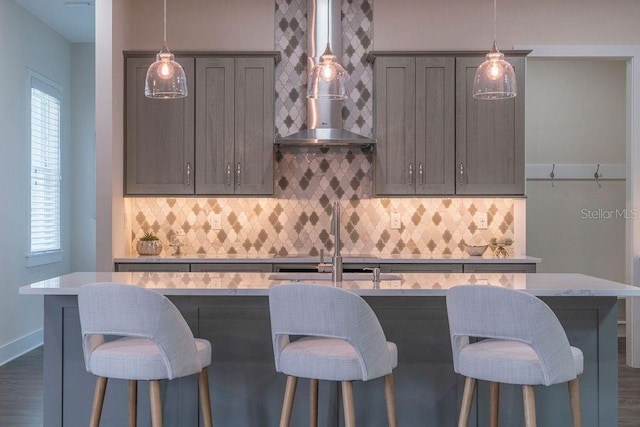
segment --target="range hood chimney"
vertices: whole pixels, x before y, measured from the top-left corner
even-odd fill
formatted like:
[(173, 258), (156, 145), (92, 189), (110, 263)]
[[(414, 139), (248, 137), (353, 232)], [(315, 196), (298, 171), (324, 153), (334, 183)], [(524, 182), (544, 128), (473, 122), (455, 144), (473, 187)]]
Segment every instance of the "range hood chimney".
[[(307, 123), (308, 129), (283, 137), (276, 137), (275, 144), (279, 145), (310, 146), (367, 146), (375, 144), (375, 140), (343, 129), (342, 109), (343, 101), (307, 98)], [(307, 74), (308, 78), (313, 67), (320, 60), (328, 41), (335, 56), (341, 60), (342, 54), (341, 0), (307, 0), (307, 57)]]

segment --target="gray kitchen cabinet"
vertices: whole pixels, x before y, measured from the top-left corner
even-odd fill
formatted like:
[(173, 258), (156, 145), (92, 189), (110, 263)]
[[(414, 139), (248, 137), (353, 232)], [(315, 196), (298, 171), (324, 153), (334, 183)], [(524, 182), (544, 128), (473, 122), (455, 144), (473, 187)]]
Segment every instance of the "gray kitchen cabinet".
[(381, 272), (388, 273), (412, 273), (416, 272), (439, 273), (463, 273), (463, 268), (462, 264), (456, 264), (452, 263), (448, 264), (444, 263), (425, 263), (421, 264), (415, 263), (381, 263), (380, 266)]
[(274, 58), (265, 57), (253, 58), (213, 58), (196, 58), (196, 86), (199, 90), (196, 100), (196, 193), (216, 195), (234, 194), (253, 195), (269, 195), (273, 193), (274, 92)]
[(466, 52), (373, 52), (369, 58), (374, 61), (375, 133), (377, 143), (375, 165), (375, 193), (379, 196), (434, 195), (497, 195), (520, 196), (524, 194), (524, 68), (526, 52), (515, 52), (506, 58), (514, 67), (518, 83), (518, 96), (508, 100), (478, 101), (472, 97), (472, 86), (476, 68), (485, 58), (484, 53)]
[(144, 195), (167, 194), (185, 195), (194, 193), (193, 178), (194, 154), (194, 59), (179, 57), (175, 58), (183, 67), (186, 74), (189, 94), (187, 98), (158, 100), (146, 98), (144, 93), (147, 68), (155, 61), (155, 56), (131, 57), (126, 59), (126, 80), (125, 84), (126, 104), (125, 136), (126, 140), (125, 171), (126, 195)]
[(125, 91), (126, 97), (126, 195), (273, 195), (273, 171), (274, 107), (274, 72), (278, 54), (274, 52), (220, 53), (202, 52), (176, 57), (185, 69), (190, 95), (183, 99), (153, 100), (144, 97), (144, 86), (146, 71), (154, 56), (135, 53), (125, 53), (127, 79)]
[(451, 194), (455, 191), (454, 160), (455, 153), (454, 138), (455, 126), (454, 79), (455, 59), (451, 57), (416, 57), (380, 56), (375, 60), (375, 129), (377, 144), (375, 170), (375, 190), (377, 195), (412, 195)]
[(269, 263), (191, 263), (191, 272), (272, 272), (272, 265)]
[(521, 56), (508, 56), (504, 58), (514, 67), (518, 89), (516, 98), (489, 101), (473, 99), (472, 94), (473, 81), (477, 67), (484, 61), (484, 57), (464, 57), (456, 59), (456, 163), (457, 169), (456, 194), (465, 195), (524, 195), (524, 148), (525, 88), (525, 58)]
[(536, 264), (522, 264), (500, 263), (481, 263), (477, 264), (464, 264), (464, 273), (478, 273), (482, 272), (497, 273), (536, 273)]
[(137, 262), (130, 263), (115, 263), (115, 272), (190, 272), (190, 267), (188, 263), (159, 263)]

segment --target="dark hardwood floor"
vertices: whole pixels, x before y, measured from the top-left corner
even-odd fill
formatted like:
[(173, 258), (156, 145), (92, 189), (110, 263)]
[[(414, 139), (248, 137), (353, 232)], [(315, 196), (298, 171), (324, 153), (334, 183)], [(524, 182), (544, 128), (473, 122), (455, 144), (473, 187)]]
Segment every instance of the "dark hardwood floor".
[[(42, 369), (43, 351), (40, 347), (19, 358), (0, 367), (0, 427), (38, 427), (43, 426), (42, 391)], [(625, 342), (623, 338), (619, 342), (619, 427), (640, 427), (640, 369), (634, 369), (625, 365)], [(582, 405), (589, 405), (587, 401)]]
[(0, 367), (0, 426), (5, 427), (19, 426), (24, 427), (43, 427), (43, 405), (42, 398), (43, 388), (42, 384), (43, 368), (43, 348), (40, 347)]

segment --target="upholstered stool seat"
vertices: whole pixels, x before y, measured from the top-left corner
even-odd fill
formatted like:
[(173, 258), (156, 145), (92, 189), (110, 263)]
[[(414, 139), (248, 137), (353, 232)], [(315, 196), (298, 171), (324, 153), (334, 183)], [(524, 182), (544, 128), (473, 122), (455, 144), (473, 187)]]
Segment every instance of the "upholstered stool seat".
[[(289, 344), (283, 349), (279, 360), (280, 370), (288, 375), (334, 381), (346, 381), (363, 380), (363, 374), (357, 350), (353, 345), (342, 339), (315, 337), (305, 337)], [(387, 342), (392, 368), (397, 367), (397, 348), (395, 343)]]
[[(522, 385), (540, 385), (545, 383), (544, 372), (539, 357), (532, 347), (521, 342), (495, 339), (486, 339), (465, 347), (460, 352), (458, 359), (458, 369), (466, 375), (477, 379), (502, 383)], [(574, 379), (583, 372), (583, 355), (580, 349), (574, 347), (570, 347), (576, 369), (574, 373), (567, 370), (568, 375), (566, 379), (558, 378), (555, 382), (565, 382)]]
[[(353, 380), (366, 381), (381, 377), (385, 378), (385, 397), (387, 405), (387, 419), (390, 426), (397, 426), (395, 398), (392, 371), (397, 365), (397, 348), (395, 344), (387, 341), (377, 318), (366, 302), (356, 294), (336, 287), (325, 285), (295, 283), (273, 287), (270, 292), (269, 300), (276, 371), (288, 375), (280, 422), (280, 427), (289, 426), (298, 377), (310, 379), (310, 409), (309, 426), (317, 426), (318, 404), (318, 380), (341, 381), (346, 427), (355, 427), (355, 409), (353, 403)], [(293, 342), (290, 336), (303, 336)]]
[[(167, 368), (159, 347), (151, 340), (143, 338), (126, 337), (102, 344), (93, 351), (89, 363), (89, 369), (94, 375), (120, 379), (151, 380), (164, 379), (168, 378)], [(211, 355), (211, 346), (208, 341), (201, 339), (195, 339), (196, 349), (196, 356), (198, 360), (198, 365), (204, 367), (210, 365)]]
[(162, 413), (159, 380), (179, 378), (197, 373), (204, 426), (212, 427), (212, 419), (207, 368), (211, 362), (211, 346), (208, 341), (194, 338), (186, 322), (176, 307), (165, 297), (159, 293), (134, 286), (112, 283), (95, 283), (81, 287), (78, 294), (78, 301), (82, 333), (85, 364), (87, 371), (97, 376), (90, 426), (97, 427), (100, 421), (108, 378), (129, 380), (129, 427), (135, 427), (137, 419), (137, 380), (149, 380), (152, 426), (162, 427)]
[(498, 427), (498, 407), (500, 383), (522, 385), (526, 427), (536, 426), (536, 412), (533, 386), (546, 386), (568, 382), (573, 426), (581, 426), (581, 416), (578, 375), (582, 374), (584, 367), (583, 354), (580, 349), (570, 346), (565, 332), (552, 310), (542, 301), (534, 296), (521, 291), (496, 286), (476, 285), (461, 285), (448, 290), (446, 300), (455, 372), (466, 376), (458, 427), (467, 426), (477, 380), (490, 381), (490, 426)]

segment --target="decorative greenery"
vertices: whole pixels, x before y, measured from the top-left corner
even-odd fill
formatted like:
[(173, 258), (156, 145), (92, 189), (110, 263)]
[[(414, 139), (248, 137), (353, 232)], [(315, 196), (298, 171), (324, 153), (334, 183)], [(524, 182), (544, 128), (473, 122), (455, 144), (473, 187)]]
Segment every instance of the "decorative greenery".
[(513, 244), (513, 239), (509, 238), (501, 238), (499, 239), (494, 237), (490, 239), (490, 245), (493, 247), (504, 247), (509, 246)]
[(143, 236), (138, 240), (143, 241), (158, 241), (159, 239), (156, 235), (151, 232), (145, 232)]

